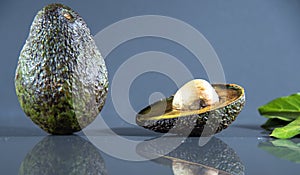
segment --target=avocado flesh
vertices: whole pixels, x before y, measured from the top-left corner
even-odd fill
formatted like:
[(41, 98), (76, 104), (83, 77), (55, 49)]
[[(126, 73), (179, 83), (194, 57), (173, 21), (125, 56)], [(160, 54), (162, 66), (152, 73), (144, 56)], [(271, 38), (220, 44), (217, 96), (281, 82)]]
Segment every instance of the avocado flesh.
[(172, 108), (172, 104), (173, 96), (170, 97), (157, 102), (145, 108), (138, 113), (136, 117), (136, 122), (138, 125), (151, 130), (164, 133), (168, 132), (177, 134), (182, 135), (188, 134), (191, 136), (207, 136), (215, 134), (228, 127), (236, 118), (242, 109), (245, 103), (245, 97), (244, 90), (242, 87), (235, 84), (213, 84), (212, 86), (216, 91), (219, 96), (219, 103), (213, 104), (215, 105), (205, 107), (199, 110), (180, 111)]
[(16, 93), (21, 106), (26, 115), (30, 117), (33, 122), (49, 133), (54, 134), (71, 134), (80, 130), (85, 127), (93, 121), (99, 113), (104, 105), (108, 89), (108, 82), (107, 71), (104, 60), (101, 55), (95, 43), (85, 22), (79, 14), (68, 7), (61, 4), (50, 4), (39, 11), (35, 17), (31, 26), (29, 35), (21, 51), (16, 71), (15, 82)]
[[(213, 137), (203, 146), (199, 146), (199, 139), (193, 138), (187, 138), (179, 147), (174, 147), (173, 141), (177, 139), (173, 137), (164, 137), (163, 140), (153, 139), (155, 140), (148, 140), (151, 142), (144, 142), (140, 143), (137, 147), (137, 153), (144, 157), (149, 158), (155, 155), (160, 157), (152, 160), (161, 164), (173, 167), (173, 171), (180, 170), (179, 168), (185, 168), (185, 172), (189, 171), (192, 172), (199, 172), (195, 174), (203, 174), (203, 172), (211, 170), (220, 172), (218, 174), (224, 174), (243, 175), (245, 171), (245, 167), (236, 152), (224, 142), (220, 139)], [(176, 163), (178, 167), (174, 167), (174, 163)], [(169, 150), (173, 150), (170, 153)]]
[(104, 160), (101, 156), (98, 149), (92, 144), (86, 140), (80, 137), (75, 135), (69, 136), (47, 136), (34, 147), (26, 156), (22, 162), (19, 171), (19, 175), (70, 175), (93, 174), (106, 175), (107, 173)]

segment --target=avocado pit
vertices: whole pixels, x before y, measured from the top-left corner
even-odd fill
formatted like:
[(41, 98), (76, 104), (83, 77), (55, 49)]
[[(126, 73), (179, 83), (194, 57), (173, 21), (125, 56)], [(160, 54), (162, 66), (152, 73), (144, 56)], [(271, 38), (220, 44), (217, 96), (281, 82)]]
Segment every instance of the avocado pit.
[(201, 79), (197, 79), (190, 81), (181, 87), (175, 94), (173, 100), (172, 105), (174, 109), (183, 110), (197, 110), (207, 106), (213, 105), (215, 103), (219, 102), (219, 98), (218, 95), (215, 90), (211, 85), (210, 83), (205, 80)]

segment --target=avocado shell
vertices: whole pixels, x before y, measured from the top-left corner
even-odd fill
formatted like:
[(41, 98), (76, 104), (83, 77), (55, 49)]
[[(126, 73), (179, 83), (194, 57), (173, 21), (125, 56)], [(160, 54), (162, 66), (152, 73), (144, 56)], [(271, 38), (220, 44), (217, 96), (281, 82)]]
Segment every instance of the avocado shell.
[[(224, 174), (243, 175), (245, 171), (245, 167), (236, 152), (224, 142), (220, 139), (213, 137), (203, 146), (199, 146), (199, 140), (195, 138), (187, 138), (181, 145), (176, 148), (174, 146), (172, 139), (177, 139), (172, 137), (165, 137), (164, 140), (160, 140), (156, 142), (156, 140), (151, 140), (151, 142), (144, 142), (140, 143), (137, 147), (137, 152), (142, 156), (147, 158), (151, 158), (154, 154), (160, 157), (152, 160), (155, 162), (169, 166), (174, 166), (173, 162), (180, 163), (184, 166), (189, 165), (192, 169), (203, 170), (215, 170), (219, 171), (219, 174)], [(165, 153), (169, 150), (174, 150), (166, 154)]]
[(234, 84), (211, 84), (216, 91), (219, 96), (219, 102), (211, 106), (207, 106), (199, 110), (180, 111), (172, 108), (172, 104), (173, 96), (156, 102), (145, 108), (138, 113), (136, 117), (136, 123), (140, 126), (158, 132), (164, 133), (168, 132), (177, 134), (181, 135), (200, 136), (207, 136), (215, 134), (228, 127), (236, 118), (242, 109), (245, 103), (245, 95), (244, 90), (241, 86)]
[(107, 171), (105, 166), (104, 161), (100, 154), (98, 149), (92, 144), (86, 140), (76, 135), (70, 136), (47, 136), (34, 147), (26, 156), (22, 162), (19, 171), (19, 175), (54, 175), (67, 174), (71, 175), (76, 174), (97, 174), (106, 175)]

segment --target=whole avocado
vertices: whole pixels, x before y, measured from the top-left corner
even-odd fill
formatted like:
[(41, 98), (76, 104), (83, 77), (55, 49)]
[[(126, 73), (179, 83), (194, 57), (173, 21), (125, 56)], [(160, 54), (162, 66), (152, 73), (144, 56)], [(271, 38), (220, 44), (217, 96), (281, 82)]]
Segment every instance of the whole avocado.
[(39, 11), (35, 17), (31, 26), (29, 35), (21, 51), (16, 71), (15, 80), (16, 93), (21, 106), (23, 110), (31, 119), (36, 124), (49, 133), (54, 134), (71, 134), (80, 130), (85, 127), (93, 121), (99, 113), (104, 105), (108, 89), (108, 77), (105, 63), (85, 22), (79, 14), (67, 6), (60, 4), (49, 4)]

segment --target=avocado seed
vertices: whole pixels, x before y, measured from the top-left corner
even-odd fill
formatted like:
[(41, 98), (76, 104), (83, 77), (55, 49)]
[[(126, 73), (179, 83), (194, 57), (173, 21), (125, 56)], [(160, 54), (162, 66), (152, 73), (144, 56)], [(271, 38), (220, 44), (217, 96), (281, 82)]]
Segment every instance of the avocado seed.
[(204, 107), (212, 105), (215, 103), (219, 102), (219, 98), (218, 95), (215, 90), (211, 85), (210, 83), (205, 80), (201, 79), (196, 79), (188, 82), (181, 87), (175, 94), (173, 99), (172, 106), (174, 109), (181, 110), (198, 110)]

